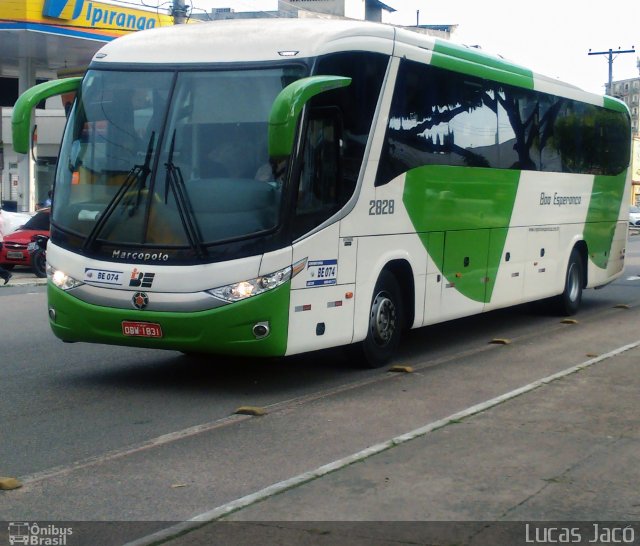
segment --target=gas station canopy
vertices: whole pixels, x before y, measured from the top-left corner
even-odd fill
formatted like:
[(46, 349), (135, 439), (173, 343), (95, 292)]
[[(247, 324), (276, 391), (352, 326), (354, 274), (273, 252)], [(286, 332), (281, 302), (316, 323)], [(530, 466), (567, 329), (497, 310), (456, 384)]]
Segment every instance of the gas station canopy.
[(29, 65), (36, 77), (51, 78), (61, 71), (82, 69), (87, 66), (93, 55), (102, 44), (115, 38), (139, 30), (173, 24), (172, 16), (161, 13), (88, 0), (1, 0), (0, 5), (0, 75), (18, 77), (25, 76), (21, 66)]

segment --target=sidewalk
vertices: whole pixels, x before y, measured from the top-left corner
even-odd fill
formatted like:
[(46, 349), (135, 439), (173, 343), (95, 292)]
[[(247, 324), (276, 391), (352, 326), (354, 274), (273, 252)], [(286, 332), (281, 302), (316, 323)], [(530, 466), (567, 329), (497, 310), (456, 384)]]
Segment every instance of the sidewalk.
[(163, 543), (172, 546), (202, 546), (210, 544), (249, 545), (428, 544), (519, 545), (558, 542), (558, 533), (567, 528), (572, 544), (611, 544), (616, 540), (593, 540), (596, 532), (621, 537), (624, 529), (632, 544), (640, 544), (640, 410), (638, 406), (640, 348), (636, 347), (511, 399), (402, 444), (238, 510), (222, 519)]
[(0, 289), (15, 286), (21, 286), (44, 285), (46, 284), (47, 280), (46, 278), (39, 278), (29, 269), (20, 267), (11, 271), (12, 277), (5, 286), (3, 279), (0, 279)]

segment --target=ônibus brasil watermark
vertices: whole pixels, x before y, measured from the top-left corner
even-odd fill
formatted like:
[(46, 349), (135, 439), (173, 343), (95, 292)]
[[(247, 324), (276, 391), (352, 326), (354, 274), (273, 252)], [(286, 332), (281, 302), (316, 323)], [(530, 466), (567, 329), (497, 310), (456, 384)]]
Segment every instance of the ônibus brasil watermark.
[(65, 546), (68, 544), (67, 540), (73, 533), (72, 527), (63, 527), (52, 524), (41, 525), (37, 523), (21, 522), (9, 522), (8, 527), (9, 543), (11, 546), (20, 544), (24, 545), (43, 546)]

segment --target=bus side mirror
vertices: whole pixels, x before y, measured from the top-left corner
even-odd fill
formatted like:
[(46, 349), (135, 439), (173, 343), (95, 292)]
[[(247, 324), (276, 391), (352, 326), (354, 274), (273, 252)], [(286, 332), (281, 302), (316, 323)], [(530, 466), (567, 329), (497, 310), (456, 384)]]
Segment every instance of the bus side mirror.
[(38, 103), (50, 97), (78, 90), (80, 86), (82, 77), (74, 77), (45, 82), (29, 89), (20, 96), (14, 106), (12, 118), (12, 131), (13, 147), (16, 152), (21, 153), (28, 153), (31, 145), (31, 133), (30, 129), (31, 119), (31, 113)]
[(268, 129), (268, 150), (270, 158), (291, 156), (298, 121), (303, 108), (312, 97), (321, 93), (350, 85), (352, 80), (348, 77), (332, 76), (312, 76), (295, 81), (283, 89), (274, 100), (270, 113)]

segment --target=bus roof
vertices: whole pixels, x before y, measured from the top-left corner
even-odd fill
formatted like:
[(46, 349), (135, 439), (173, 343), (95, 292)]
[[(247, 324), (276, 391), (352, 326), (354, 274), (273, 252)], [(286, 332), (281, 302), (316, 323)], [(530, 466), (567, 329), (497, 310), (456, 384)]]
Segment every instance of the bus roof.
[[(281, 61), (290, 54), (290, 59), (313, 57), (331, 51), (356, 49), (380, 51), (391, 53), (394, 39), (394, 26), (346, 20), (300, 19), (294, 18), (268, 19), (223, 20), (190, 25), (181, 25), (159, 28), (135, 33), (113, 41), (103, 47), (94, 57), (94, 61), (138, 63), (199, 63), (267, 61)], [(334, 42), (343, 42), (339, 46)]]
[(574, 86), (537, 73), (502, 58), (485, 53), (480, 50), (405, 29), (384, 24), (343, 19), (297, 18), (222, 20), (190, 25), (180, 25), (137, 32), (110, 42), (98, 51), (94, 57), (92, 66), (102, 66), (113, 63), (136, 64), (205, 64), (216, 63), (278, 61), (311, 58), (332, 52), (361, 50), (398, 55), (456, 71), (602, 106), (622, 112), (628, 112), (626, 105), (619, 100), (586, 92)]

